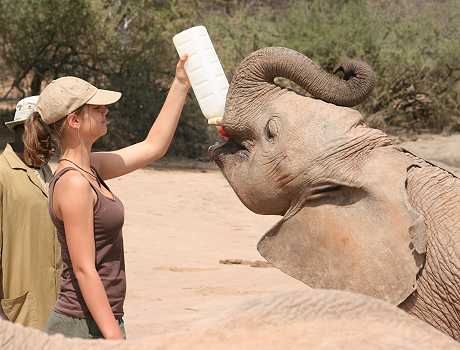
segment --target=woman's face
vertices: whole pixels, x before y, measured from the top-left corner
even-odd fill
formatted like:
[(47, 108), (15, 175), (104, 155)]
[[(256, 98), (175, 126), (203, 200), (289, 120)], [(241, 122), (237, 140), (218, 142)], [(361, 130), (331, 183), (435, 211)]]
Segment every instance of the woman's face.
[(94, 142), (96, 140), (107, 133), (107, 121), (106, 117), (108, 113), (108, 109), (107, 106), (101, 105), (85, 105), (82, 115), (80, 130), (80, 137), (84, 137)]

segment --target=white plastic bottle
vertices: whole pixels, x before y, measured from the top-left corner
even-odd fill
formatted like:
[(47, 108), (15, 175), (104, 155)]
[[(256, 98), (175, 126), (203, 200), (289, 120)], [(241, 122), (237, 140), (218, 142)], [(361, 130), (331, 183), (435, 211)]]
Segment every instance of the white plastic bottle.
[(188, 54), (188, 59), (185, 65), (185, 69), (189, 78), (193, 90), (197, 99), (202, 112), (207, 119), (209, 124), (216, 124), (223, 117), (226, 97), (229, 85), (223, 69), (205, 26), (195, 26), (176, 34), (173, 38), (173, 42), (179, 55)]

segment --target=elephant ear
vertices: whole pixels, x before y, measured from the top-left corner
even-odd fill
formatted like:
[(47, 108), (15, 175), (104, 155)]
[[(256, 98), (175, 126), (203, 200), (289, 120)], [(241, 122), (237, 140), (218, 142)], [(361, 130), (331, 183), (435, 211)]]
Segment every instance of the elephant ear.
[[(313, 206), (304, 206), (295, 215), (284, 218), (265, 234), (258, 244), (258, 249), (262, 256), (282, 271), (314, 288), (321, 288), (346, 290), (376, 297), (397, 305), (406, 299), (416, 288), (416, 276), (423, 264), (426, 241), (425, 225), (422, 219), (408, 203), (405, 187), (405, 176), (392, 178), (389, 174), (386, 182), (376, 184), (376, 190), (359, 195), (360, 199), (344, 205), (325, 204)], [(348, 188), (349, 193), (363, 190)]]

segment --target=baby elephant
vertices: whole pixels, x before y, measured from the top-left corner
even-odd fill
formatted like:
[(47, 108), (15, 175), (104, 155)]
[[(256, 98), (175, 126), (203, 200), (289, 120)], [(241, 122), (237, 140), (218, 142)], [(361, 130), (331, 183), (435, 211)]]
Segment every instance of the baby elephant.
[[(225, 115), (220, 123), (227, 140), (210, 147), (210, 153), (242, 202), (255, 213), (284, 216), (281, 220), (262, 237), (257, 248), (263, 256), (281, 270), (315, 288), (341, 289), (373, 296), (397, 305), (456, 339), (460, 340), (460, 181), (452, 174), (394, 145), (386, 134), (364, 124), (360, 113), (350, 107), (360, 103), (370, 94), (375, 82), (375, 75), (365, 62), (352, 61), (339, 67), (344, 74), (344, 79), (326, 72), (302, 54), (286, 48), (272, 47), (256, 51), (243, 60), (233, 77), (227, 97)], [(274, 77), (288, 78), (305, 89), (312, 97), (302, 96), (274, 84)]]

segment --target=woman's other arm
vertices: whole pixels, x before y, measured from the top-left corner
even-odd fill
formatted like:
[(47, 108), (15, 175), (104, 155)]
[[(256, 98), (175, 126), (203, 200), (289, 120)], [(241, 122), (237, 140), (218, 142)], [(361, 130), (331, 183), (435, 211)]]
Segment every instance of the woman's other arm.
[[(3, 274), (2, 267), (3, 245), (3, 185), (0, 181), (0, 300), (2, 300), (4, 296), (3, 291)], [(6, 320), (8, 319), (5, 314), (5, 313), (2, 308), (2, 304), (0, 302), (0, 320)]]
[[(3, 243), (3, 221), (2, 223), (3, 215), (3, 197), (3, 186), (1, 182), (0, 183), (0, 299), (1, 301), (4, 297), (3, 288), (2, 280), (3, 282), (2, 267)], [(7, 318), (2, 308), (1, 303), (0, 304), (0, 320), (7, 320)]]

